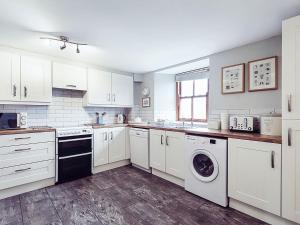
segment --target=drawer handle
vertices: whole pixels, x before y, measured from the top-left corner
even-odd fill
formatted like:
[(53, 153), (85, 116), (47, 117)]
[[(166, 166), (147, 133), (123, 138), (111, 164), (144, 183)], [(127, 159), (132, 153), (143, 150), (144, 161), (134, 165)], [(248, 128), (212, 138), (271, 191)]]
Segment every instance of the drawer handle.
[(32, 137), (21, 137), (17, 138), (14, 138), (14, 140), (21, 140), (30, 139)]
[(30, 167), (28, 168), (15, 170), (15, 173), (22, 172), (32, 169)]
[(275, 152), (273, 150), (271, 153), (271, 168), (275, 168), (275, 164), (274, 160), (275, 156)]
[(24, 149), (16, 149), (13, 151), (17, 152), (28, 151), (32, 149), (30, 148), (26, 148)]

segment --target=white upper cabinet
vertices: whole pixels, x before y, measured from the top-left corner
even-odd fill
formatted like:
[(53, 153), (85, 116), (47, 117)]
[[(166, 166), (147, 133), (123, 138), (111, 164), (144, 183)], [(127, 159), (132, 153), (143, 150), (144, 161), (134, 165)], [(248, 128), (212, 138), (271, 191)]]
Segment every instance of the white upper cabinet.
[(85, 104), (90, 106), (105, 105), (110, 105), (111, 103), (111, 73), (109, 72), (93, 69), (89, 68), (88, 71), (88, 90), (86, 94), (85, 95)]
[(229, 197), (240, 201), (255, 207), (277, 215), (281, 215), (281, 145), (272, 143), (261, 142), (232, 139), (228, 139), (228, 193)]
[(283, 97), (282, 101), (283, 119), (300, 119), (300, 72), (300, 16), (298, 16), (283, 22), (283, 27), (282, 36), (283, 40), (282, 45), (282, 81), (282, 89)]
[(51, 62), (48, 60), (41, 59), (30, 57), (25, 56), (21, 56), (21, 101), (32, 102), (51, 102), (52, 98), (52, 93), (51, 72)]
[(66, 64), (57, 62), (53, 62), (53, 87), (55, 88), (68, 89), (86, 91), (87, 89), (87, 68), (83, 67)]
[(120, 106), (132, 106), (133, 104), (133, 77), (119, 74), (112, 73), (112, 104)]
[(20, 56), (18, 55), (13, 54), (5, 52), (0, 52), (0, 72), (1, 76), (0, 89), (0, 101), (20, 101)]
[(98, 106), (121, 107), (133, 107), (133, 77), (125, 75), (110, 73), (110, 72), (94, 69), (88, 68), (88, 89), (84, 97), (85, 106)]

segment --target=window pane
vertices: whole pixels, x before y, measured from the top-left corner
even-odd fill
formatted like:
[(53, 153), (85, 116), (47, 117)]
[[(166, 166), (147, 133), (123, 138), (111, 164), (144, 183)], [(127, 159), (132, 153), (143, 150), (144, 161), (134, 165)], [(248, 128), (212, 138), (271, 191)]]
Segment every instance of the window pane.
[(195, 95), (206, 95), (206, 94), (208, 91), (208, 79), (198, 79), (200, 80), (195, 80)]
[(193, 111), (194, 119), (202, 120), (206, 120), (206, 97), (201, 97), (197, 98), (194, 98), (193, 107)]
[(193, 94), (193, 81), (191, 80), (187, 81), (182, 81), (181, 84), (181, 96), (183, 97), (192, 96)]
[(190, 119), (191, 117), (191, 98), (185, 98), (180, 100), (180, 114), (179, 112), (180, 118)]

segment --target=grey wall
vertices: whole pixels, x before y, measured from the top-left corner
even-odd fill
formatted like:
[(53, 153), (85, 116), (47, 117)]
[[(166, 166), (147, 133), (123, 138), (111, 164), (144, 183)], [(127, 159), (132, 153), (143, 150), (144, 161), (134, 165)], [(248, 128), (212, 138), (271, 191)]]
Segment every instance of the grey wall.
[[(277, 36), (272, 38), (251, 44), (226, 51), (209, 56), (210, 62), (210, 80), (209, 103), (209, 114), (217, 114), (221, 111), (229, 109), (237, 112), (241, 111), (249, 112), (251, 114), (262, 113), (267, 112), (273, 109), (280, 111), (281, 107), (281, 36)], [(279, 89), (274, 91), (248, 92), (248, 72), (247, 70), (248, 66), (247, 62), (249, 61), (271, 56), (279, 56)], [(221, 90), (221, 68), (225, 66), (238, 64), (241, 63), (246, 63), (246, 92), (241, 94), (222, 95)]]

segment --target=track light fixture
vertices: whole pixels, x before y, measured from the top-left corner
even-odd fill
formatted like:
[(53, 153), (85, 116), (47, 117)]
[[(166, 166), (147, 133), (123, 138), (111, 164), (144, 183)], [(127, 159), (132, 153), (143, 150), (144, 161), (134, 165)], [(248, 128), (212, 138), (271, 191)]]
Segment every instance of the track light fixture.
[(60, 47), (61, 50), (64, 50), (66, 47), (66, 43), (74, 45), (76, 45), (76, 53), (80, 53), (79, 46), (82, 45), (88, 45), (85, 43), (80, 43), (72, 41), (70, 41), (68, 37), (64, 36), (59, 36), (58, 38), (42, 37), (40, 39), (52, 40), (60, 42), (63, 42), (63, 45), (61, 46)]

